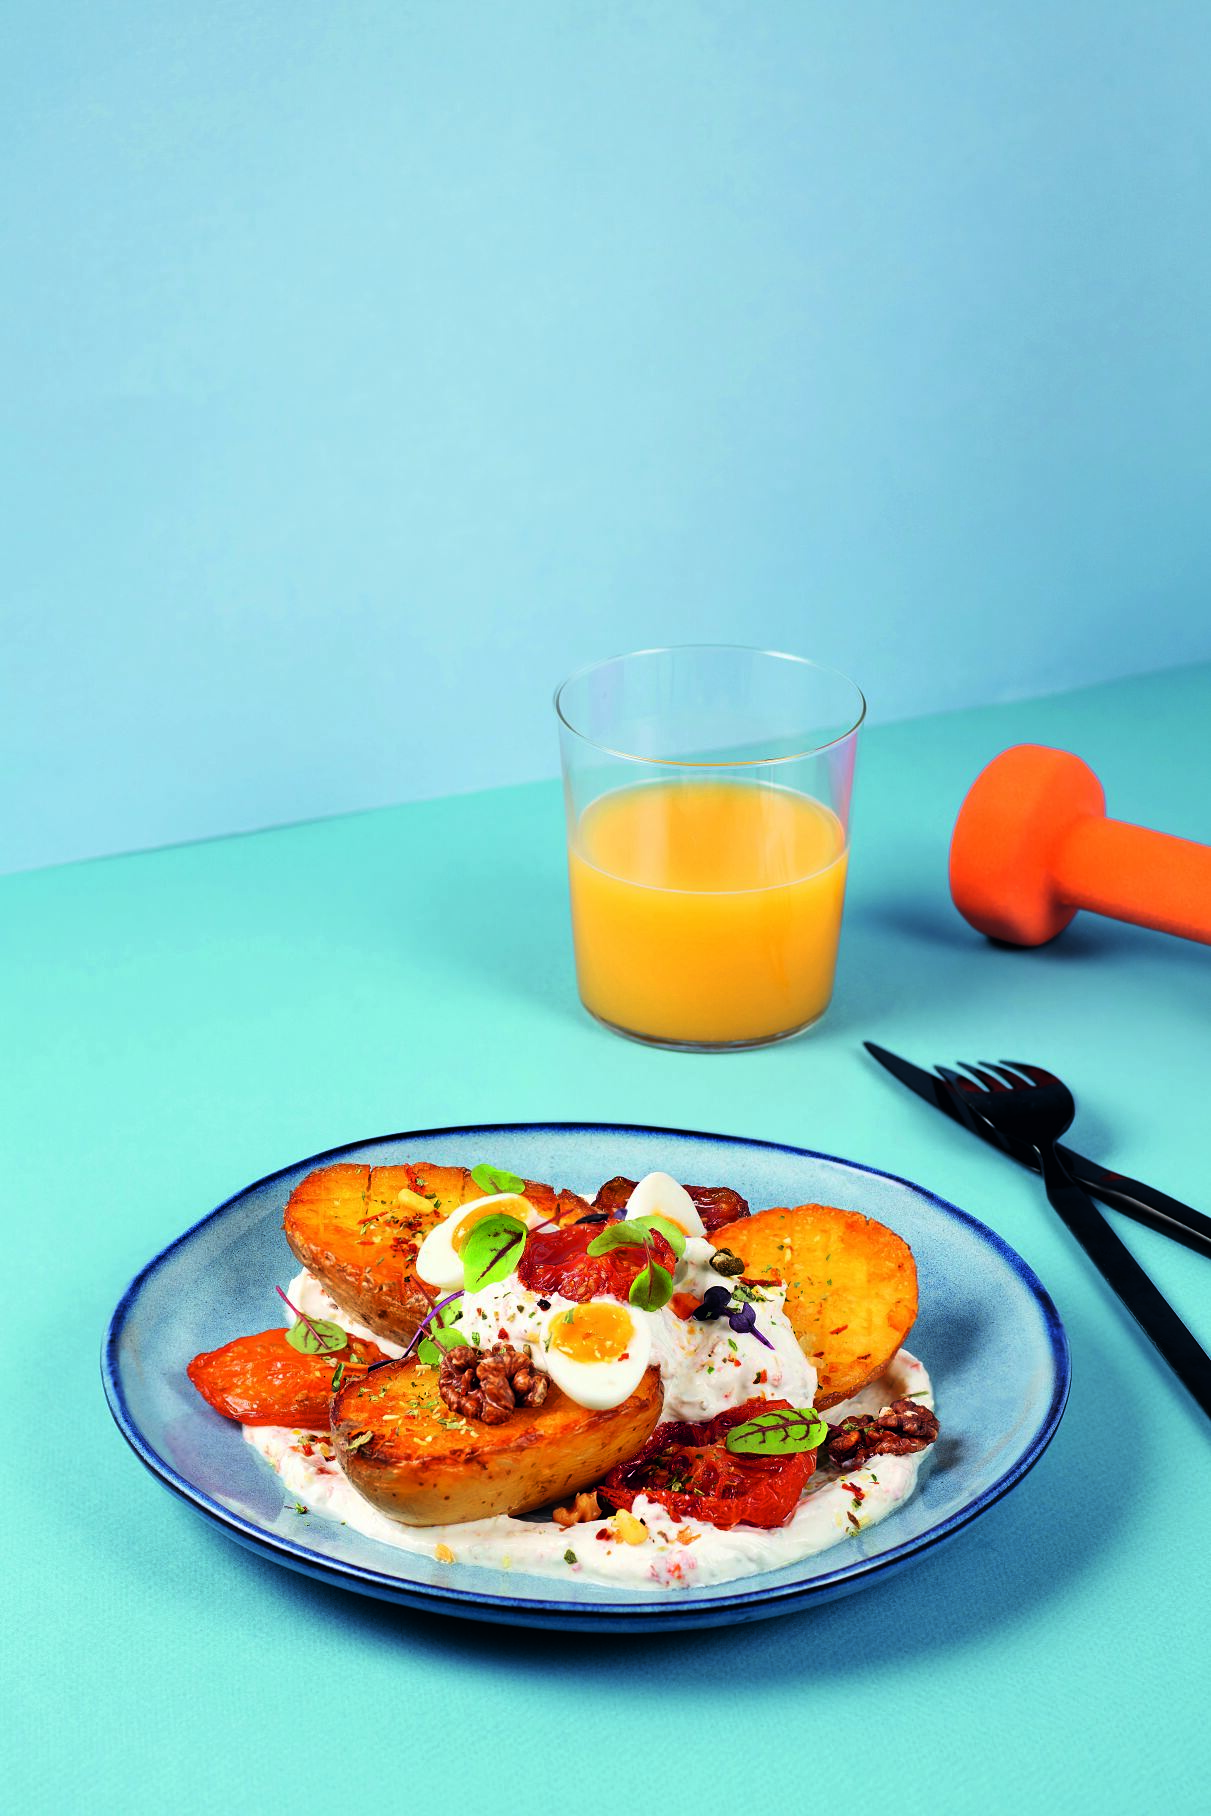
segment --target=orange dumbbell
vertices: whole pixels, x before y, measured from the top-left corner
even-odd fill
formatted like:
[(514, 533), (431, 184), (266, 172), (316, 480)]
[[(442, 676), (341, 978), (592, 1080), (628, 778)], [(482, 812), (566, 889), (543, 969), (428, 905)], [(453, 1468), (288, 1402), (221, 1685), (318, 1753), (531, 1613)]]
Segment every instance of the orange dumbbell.
[(1003, 752), (984, 769), (967, 795), (956, 823), (950, 851), (950, 888), (957, 908), (973, 926), (989, 937), (1017, 945), (1039, 945), (1057, 936), (1081, 908), (1211, 945), (1211, 847), (1106, 818), (1104, 792), (1092, 770), (1075, 755), (1036, 745), (1019, 745)]

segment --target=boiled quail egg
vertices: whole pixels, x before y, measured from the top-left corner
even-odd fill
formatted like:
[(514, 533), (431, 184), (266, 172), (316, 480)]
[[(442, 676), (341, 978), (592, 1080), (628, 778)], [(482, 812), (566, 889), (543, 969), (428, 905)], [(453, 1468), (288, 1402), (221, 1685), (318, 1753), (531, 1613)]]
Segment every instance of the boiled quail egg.
[(501, 1213), (516, 1217), (532, 1228), (543, 1221), (541, 1215), (520, 1195), (507, 1193), (487, 1196), (458, 1207), (424, 1237), (417, 1254), (416, 1271), (424, 1283), (435, 1288), (451, 1291), (464, 1285), (462, 1250), (475, 1225), (486, 1215)]
[(589, 1410), (605, 1410), (619, 1405), (635, 1391), (650, 1361), (651, 1337), (643, 1317), (624, 1304), (614, 1301), (591, 1301), (556, 1310), (547, 1321), (541, 1353), (542, 1364), (555, 1384), (572, 1400)]
[(678, 1226), (686, 1236), (705, 1237), (705, 1228), (696, 1206), (686, 1190), (667, 1173), (652, 1172), (638, 1182), (628, 1201), (625, 1213), (626, 1220), (659, 1214)]

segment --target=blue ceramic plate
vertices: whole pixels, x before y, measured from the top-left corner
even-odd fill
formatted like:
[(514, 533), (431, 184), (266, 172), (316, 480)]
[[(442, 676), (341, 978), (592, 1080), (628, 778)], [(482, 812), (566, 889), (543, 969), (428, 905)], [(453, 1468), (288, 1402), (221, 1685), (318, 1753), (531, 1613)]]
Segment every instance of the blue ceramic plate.
[[(1027, 1264), (989, 1228), (921, 1188), (891, 1175), (808, 1151), (765, 1142), (627, 1125), (527, 1124), (452, 1128), (395, 1135), (310, 1157), (241, 1191), (175, 1241), (136, 1277), (114, 1312), (102, 1354), (103, 1377), (112, 1415), (137, 1456), (162, 1482), (240, 1543), (290, 1568), (361, 1593), (433, 1612), (518, 1625), (629, 1631), (728, 1624), (797, 1610), (874, 1583), (951, 1537), (1016, 1485), (1042, 1454), (1060, 1421), (1070, 1383), (1067, 1342), (1054, 1305)], [(294, 1186), (313, 1168), (337, 1159), (380, 1164), (419, 1160), (471, 1166), (483, 1160), (592, 1194), (607, 1177), (664, 1170), (685, 1181), (733, 1186), (756, 1207), (817, 1201), (858, 1209), (895, 1229), (913, 1247), (920, 1278), (920, 1314), (909, 1343), (930, 1369), (943, 1431), (914, 1496), (902, 1509), (858, 1537), (798, 1564), (730, 1583), (677, 1591), (612, 1589), (429, 1561), (388, 1547), (322, 1517), (298, 1518), (275, 1476), (229, 1423), (200, 1400), (184, 1373), (193, 1354), (275, 1323), (273, 1285), (285, 1285), (297, 1268), (281, 1234), (282, 1210)]]

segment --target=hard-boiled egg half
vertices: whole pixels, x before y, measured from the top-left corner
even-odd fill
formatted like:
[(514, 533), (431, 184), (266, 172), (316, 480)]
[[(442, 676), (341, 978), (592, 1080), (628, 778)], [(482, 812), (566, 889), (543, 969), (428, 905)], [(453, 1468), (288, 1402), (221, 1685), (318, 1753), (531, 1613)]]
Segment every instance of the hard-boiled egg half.
[(487, 1196), (458, 1207), (424, 1237), (417, 1254), (416, 1272), (428, 1286), (449, 1291), (464, 1285), (462, 1251), (474, 1227), (483, 1217), (494, 1214), (504, 1214), (517, 1218), (531, 1228), (544, 1220), (523, 1196), (507, 1193)]
[(626, 1220), (655, 1215), (663, 1216), (680, 1228), (686, 1236), (705, 1237), (706, 1231), (696, 1206), (686, 1190), (667, 1173), (653, 1171), (638, 1182), (628, 1201), (625, 1213)]
[(644, 1319), (627, 1305), (613, 1300), (584, 1302), (552, 1312), (543, 1335), (542, 1362), (553, 1381), (572, 1400), (589, 1410), (605, 1410), (619, 1405), (635, 1391), (650, 1361), (651, 1337)]

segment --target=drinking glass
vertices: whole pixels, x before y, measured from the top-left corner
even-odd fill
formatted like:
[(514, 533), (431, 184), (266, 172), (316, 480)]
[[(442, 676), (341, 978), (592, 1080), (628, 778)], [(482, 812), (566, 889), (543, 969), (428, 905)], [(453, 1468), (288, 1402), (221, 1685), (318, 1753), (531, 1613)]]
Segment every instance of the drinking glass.
[(856, 745), (866, 706), (858, 686), (838, 672), (794, 655), (731, 646), (701, 645), (633, 652), (577, 671), (556, 693), (565, 795), (573, 938), (580, 997), (591, 1014), (611, 1029), (650, 1043), (690, 1050), (729, 1050), (786, 1039), (820, 1020), (832, 995), (847, 868), (849, 819)]

